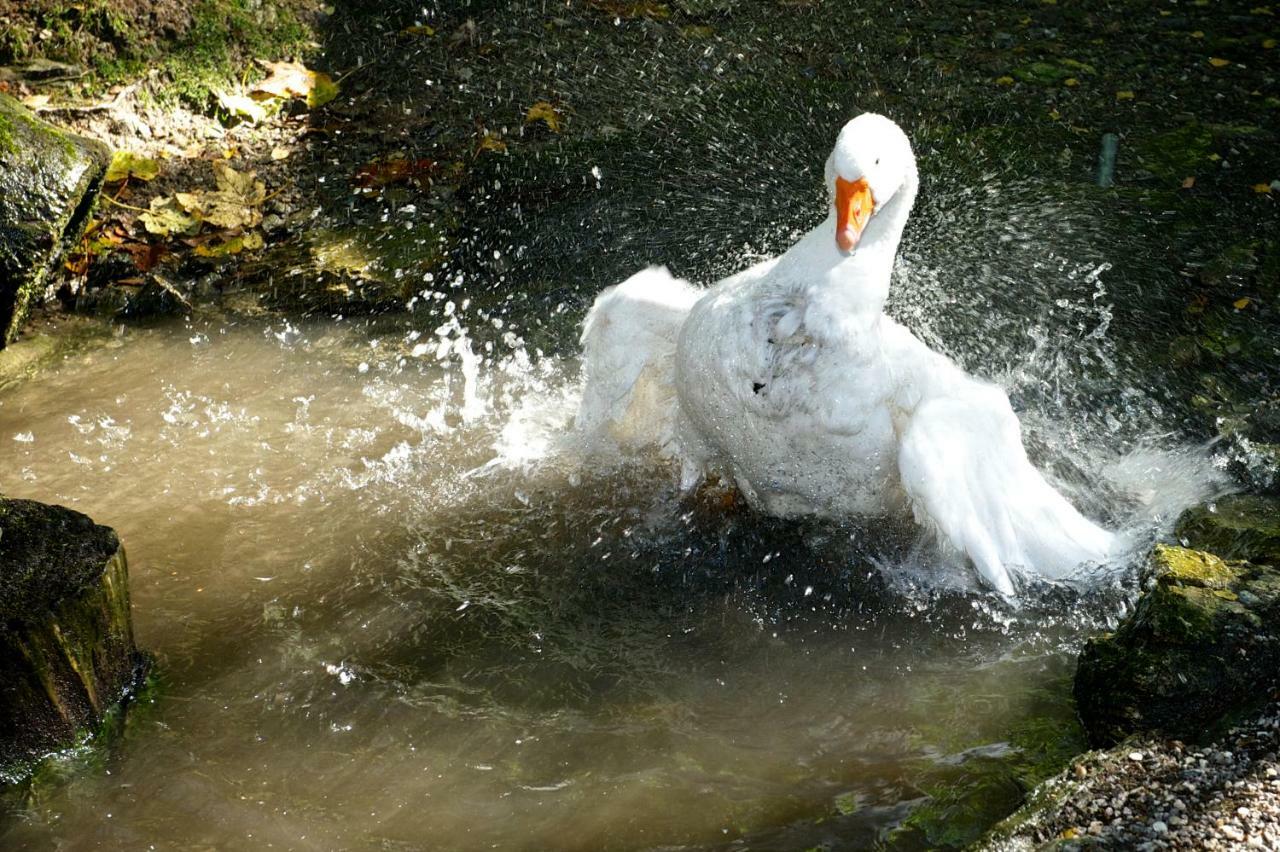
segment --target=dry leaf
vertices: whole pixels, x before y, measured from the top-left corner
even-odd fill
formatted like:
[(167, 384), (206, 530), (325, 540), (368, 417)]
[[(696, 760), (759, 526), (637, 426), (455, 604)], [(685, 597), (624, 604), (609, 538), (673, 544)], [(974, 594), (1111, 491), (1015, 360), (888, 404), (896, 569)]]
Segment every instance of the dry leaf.
[(125, 180), (127, 178), (135, 178), (142, 181), (149, 181), (158, 176), (160, 169), (158, 161), (127, 151), (115, 150), (105, 175), (104, 180), (109, 183)]
[(224, 228), (253, 227), (261, 222), (262, 216), (259, 207), (265, 199), (265, 187), (253, 172), (239, 173), (222, 161), (214, 161), (213, 168), (218, 191), (199, 193), (199, 217), (215, 227)]
[(428, 25), (412, 25), (401, 30), (401, 34), (430, 37), (437, 33), (433, 28)]
[(562, 117), (559, 111), (550, 103), (546, 101), (539, 101), (529, 108), (524, 119), (525, 126), (542, 121), (551, 132), (559, 134), (562, 128)]
[(331, 101), (339, 94), (338, 84), (328, 75), (321, 72), (314, 72), (314, 85), (306, 100), (308, 107), (314, 109)]
[(996, 84), (1003, 86), (1011, 86), (1015, 82), (1013, 77), (1009, 76), (1001, 76), (995, 80)]
[(254, 172), (238, 172), (224, 161), (216, 160), (212, 164), (217, 189), (213, 191), (203, 190), (175, 193), (172, 200), (175, 206), (196, 219), (221, 229), (247, 228), (257, 226), (263, 220), (260, 208), (266, 197), (265, 185), (258, 180)]
[(268, 116), (268, 110), (252, 98), (243, 95), (222, 92), (217, 94), (219, 105), (232, 116), (244, 118), (253, 123), (260, 122)]
[(1208, 60), (1211, 65), (1216, 68), (1222, 68), (1232, 64), (1229, 60), (1221, 58), (1213, 57)]
[(146, 272), (155, 267), (167, 250), (163, 243), (156, 243), (132, 242), (125, 245), (124, 249), (132, 256), (135, 266), (139, 271)]
[(219, 160), (212, 163), (216, 186), (220, 191), (236, 195), (247, 204), (259, 205), (266, 198), (265, 186), (261, 181), (257, 180), (255, 172), (238, 172), (225, 162)]
[(1181, 185), (1183, 189), (1188, 189), (1193, 188), (1196, 182), (1196, 178), (1193, 176), (1189, 176), (1183, 180)]
[(1116, 92), (1115, 97), (1117, 101), (1132, 100), (1135, 98), (1135, 93), (1130, 90), (1122, 90)]
[(141, 214), (139, 218), (148, 232), (159, 236), (188, 235), (196, 233), (200, 225), (199, 221), (183, 210), (173, 198), (165, 197), (156, 197), (151, 200), (148, 211)]
[(306, 99), (309, 107), (315, 108), (333, 99), (338, 94), (338, 86), (329, 75), (311, 70), (297, 62), (273, 62), (258, 60), (259, 64), (268, 70), (269, 76), (252, 87), (251, 94), (256, 100), (300, 98)]
[(1252, 300), (1248, 297), (1243, 297), (1233, 302), (1233, 305), (1236, 310), (1243, 310), (1248, 307)]
[(402, 155), (395, 155), (390, 157), (374, 159), (359, 168), (353, 178), (354, 184), (361, 189), (375, 192), (387, 186), (398, 183), (413, 183), (419, 186), (428, 185), (432, 177), (438, 170), (437, 162), (426, 158), (410, 159)]
[(1255, 193), (1264, 194), (1268, 194), (1272, 192), (1271, 184), (1263, 183), (1254, 184), (1252, 188)]
[(252, 87), (251, 94), (258, 99), (274, 98), (287, 99), (294, 97), (306, 97), (312, 86), (312, 72), (299, 62), (273, 62), (257, 60), (269, 72), (269, 76)]
[(270, 156), (273, 161), (279, 161), (287, 159), (292, 153), (290, 149), (282, 146), (274, 146), (270, 152)]
[(262, 248), (264, 244), (262, 236), (256, 232), (249, 232), (244, 234), (233, 236), (217, 244), (202, 244), (195, 247), (194, 252), (197, 256), (214, 258), (235, 255), (245, 251), (250, 251)]
[(496, 134), (486, 129), (477, 144), (477, 154), (485, 151), (504, 152), (507, 150), (507, 144)]

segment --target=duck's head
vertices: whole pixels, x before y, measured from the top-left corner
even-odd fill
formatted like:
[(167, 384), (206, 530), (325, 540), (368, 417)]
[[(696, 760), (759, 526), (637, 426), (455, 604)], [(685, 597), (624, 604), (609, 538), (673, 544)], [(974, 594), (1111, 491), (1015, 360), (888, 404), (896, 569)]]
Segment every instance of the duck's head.
[(848, 254), (854, 250), (870, 220), (884, 208), (907, 181), (914, 169), (914, 157), (910, 143), (904, 132), (892, 121), (878, 114), (864, 113), (846, 124), (839, 134), (825, 169), (826, 181), (835, 207), (835, 239), (840, 252)]

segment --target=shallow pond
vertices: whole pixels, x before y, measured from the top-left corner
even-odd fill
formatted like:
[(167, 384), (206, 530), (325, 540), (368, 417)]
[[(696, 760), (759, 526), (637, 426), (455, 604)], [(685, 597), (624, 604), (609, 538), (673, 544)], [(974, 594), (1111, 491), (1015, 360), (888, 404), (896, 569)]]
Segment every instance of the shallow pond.
[[(157, 657), (155, 680), (112, 745), (66, 754), (6, 802), (0, 842), (5, 848), (671, 848), (861, 846), (888, 840), (907, 848), (962, 839), (1016, 805), (1025, 786), (1080, 746), (1068, 695), (1075, 645), (1121, 613), (1131, 564), (1090, 591), (1033, 588), (1021, 610), (976, 589), (966, 572), (932, 553), (911, 528), (778, 522), (676, 491), (670, 472), (650, 462), (585, 455), (572, 439), (576, 361), (528, 352), (518, 336), (473, 314), (474, 337), (444, 294), (400, 319), (297, 321), (221, 314), (130, 331), (92, 344), (0, 398), (1, 490), (75, 507), (118, 529), (129, 551), (137, 641)], [(1008, 385), (1026, 388), (1028, 434), (1071, 492), (1142, 541), (1213, 484), (1197, 451), (1161, 451), (1113, 417), (1066, 426), (1053, 413), (1074, 395), (1030, 392), (1080, 371), (1046, 355), (1047, 342), (1010, 366)], [(1094, 311), (1097, 276), (1052, 273), (1070, 310)], [(906, 265), (903, 307), (944, 280)], [(1126, 481), (1160, 484), (1165, 503), (1125, 491)]]

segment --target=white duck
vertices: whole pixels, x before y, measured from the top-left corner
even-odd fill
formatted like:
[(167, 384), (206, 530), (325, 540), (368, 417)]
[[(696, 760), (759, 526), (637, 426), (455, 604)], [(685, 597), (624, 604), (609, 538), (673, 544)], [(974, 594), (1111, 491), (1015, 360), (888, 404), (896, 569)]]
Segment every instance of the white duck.
[(911, 508), (917, 521), (934, 529), (942, 542), (967, 555), (989, 585), (1010, 596), (1020, 570), (1058, 578), (1108, 557), (1114, 536), (1082, 516), (1029, 462), (1022, 444), (1019, 422), (1001, 388), (967, 374), (883, 313), (897, 248), (917, 192), (918, 170), (908, 138), (891, 120), (865, 113), (844, 126), (825, 168), (826, 182), (833, 201), (828, 217), (784, 254), (727, 278), (708, 290), (698, 289), (655, 266), (600, 294), (584, 323), (585, 384), (577, 421), (579, 428), (629, 447), (652, 445), (682, 462), (685, 488), (710, 472), (733, 481), (753, 507), (773, 515), (881, 515)]

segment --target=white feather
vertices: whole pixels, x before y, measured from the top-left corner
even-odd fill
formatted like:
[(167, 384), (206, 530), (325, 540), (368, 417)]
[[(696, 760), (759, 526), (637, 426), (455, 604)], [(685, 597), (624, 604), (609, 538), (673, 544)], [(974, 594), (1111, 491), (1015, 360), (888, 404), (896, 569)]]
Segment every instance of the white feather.
[(1085, 563), (1104, 561), (1113, 547), (1113, 536), (1084, 517), (1046, 481), (1026, 457), (1016, 416), (1000, 388), (968, 375), (883, 314), (894, 257), (918, 187), (915, 160), (903, 131), (881, 116), (864, 115), (846, 125), (828, 162), (827, 179), (865, 180), (874, 195), (875, 210), (852, 254), (836, 248), (834, 213), (779, 258), (761, 263), (701, 292), (659, 268), (651, 268), (600, 294), (583, 327), (586, 379), (578, 427), (626, 446), (652, 445), (679, 459), (686, 488), (709, 471), (733, 479), (751, 505), (770, 514), (844, 516), (912, 511), (918, 521), (972, 561), (984, 580), (1003, 594), (1014, 594), (1016, 576), (1024, 571), (1059, 579)]
[(585, 361), (584, 393), (576, 418), (577, 428), (587, 434), (606, 434), (618, 445), (632, 449), (649, 446), (671, 453), (676, 415), (674, 360), (677, 335), (690, 309), (703, 292), (684, 281), (676, 278), (664, 267), (651, 267), (600, 293), (585, 320), (581, 337)]

